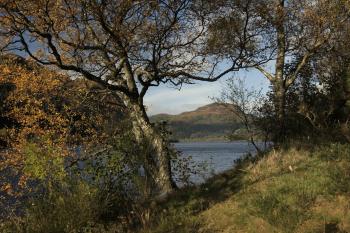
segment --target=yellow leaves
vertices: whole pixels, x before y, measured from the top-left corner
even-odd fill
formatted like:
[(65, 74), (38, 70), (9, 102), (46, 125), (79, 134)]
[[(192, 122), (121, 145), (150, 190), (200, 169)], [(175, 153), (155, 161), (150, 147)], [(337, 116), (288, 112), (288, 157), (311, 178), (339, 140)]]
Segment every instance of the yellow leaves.
[[(65, 94), (61, 90), (65, 82), (70, 80), (66, 77), (61, 77), (52, 71), (40, 68), (35, 64), (26, 64), (0, 64), (0, 84), (12, 83), (16, 88), (9, 92), (1, 106), (6, 110), (1, 114), (5, 117), (12, 119), (19, 126), (13, 127), (7, 127), (6, 132), (11, 139), (10, 144), (12, 148), (11, 152), (4, 156), (5, 161), (2, 165), (2, 167), (6, 166), (21, 169), (26, 156), (23, 149), (28, 142), (32, 140), (42, 140), (43, 145), (50, 145), (56, 147), (63, 147), (66, 137), (67, 139), (69, 119), (61, 111), (59, 107), (62, 103), (57, 100)], [(26, 180), (24, 175), (20, 180), (20, 184), (24, 185)], [(62, 155), (68, 154), (62, 151)], [(31, 67), (25, 67), (26, 65)]]
[(41, 180), (45, 180), (49, 176), (55, 179), (61, 179), (65, 177), (66, 173), (64, 169), (64, 159), (62, 155), (63, 151), (56, 147), (52, 147), (48, 146), (39, 148), (40, 145), (32, 144), (27, 144), (25, 149), (24, 171), (27, 176)]
[(13, 188), (11, 184), (10, 183), (6, 183), (1, 186), (0, 187), (0, 191), (4, 192), (9, 195), (12, 195), (13, 193)]
[(9, 67), (7, 66), (1, 66), (0, 69), (1, 69), (0, 72), (2, 75), (7, 75), (11, 73), (11, 71)]
[[(1, 116), (11, 119), (16, 124), (5, 128), (1, 134), (5, 134), (11, 149), (8, 153), (0, 155), (0, 170), (10, 168), (17, 173), (16, 177), (20, 177), (19, 183), (15, 184), (17, 188), (24, 187), (28, 190), (26, 184), (28, 179), (41, 179), (45, 176), (51, 174), (60, 177), (65, 175), (63, 162), (66, 156), (70, 154), (70, 149), (75, 145), (83, 145), (86, 149), (106, 139), (107, 135), (103, 128), (108, 120), (104, 112), (101, 108), (100, 98), (90, 96), (89, 89), (91, 85), (80, 79), (73, 80), (52, 70), (45, 69), (30, 61), (22, 62), (0, 62), (0, 86), (9, 83), (16, 88), (9, 90), (5, 99), (1, 99)], [(7, 186), (0, 184), (6, 191), (11, 189)]]
[(19, 180), (18, 185), (21, 187), (25, 187), (26, 183), (27, 183), (28, 177), (24, 176), (21, 176)]

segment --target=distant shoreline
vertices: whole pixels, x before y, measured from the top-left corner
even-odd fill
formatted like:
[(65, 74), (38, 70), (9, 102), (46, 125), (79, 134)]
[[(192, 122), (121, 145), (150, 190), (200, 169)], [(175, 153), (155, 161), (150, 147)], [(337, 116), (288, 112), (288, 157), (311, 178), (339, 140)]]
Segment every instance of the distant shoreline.
[(229, 142), (229, 140), (225, 137), (213, 137), (211, 138), (193, 138), (177, 139), (171, 139), (170, 142), (172, 143), (176, 143), (193, 142)]
[(170, 139), (170, 142), (173, 143), (177, 143), (194, 142), (230, 142), (241, 141), (245, 141), (249, 140), (249, 139), (242, 137), (238, 137), (232, 140), (230, 140), (226, 137), (228, 136), (219, 136), (217, 137), (209, 137), (197, 138), (193, 138), (175, 139)]

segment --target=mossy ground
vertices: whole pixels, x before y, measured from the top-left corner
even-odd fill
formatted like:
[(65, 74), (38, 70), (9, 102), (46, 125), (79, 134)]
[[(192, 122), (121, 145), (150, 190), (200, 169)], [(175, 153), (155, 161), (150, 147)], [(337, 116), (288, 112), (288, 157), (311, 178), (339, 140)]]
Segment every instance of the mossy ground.
[(141, 231), (145, 233), (182, 233), (199, 232), (204, 233), (225, 232), (229, 233), (234, 232), (267, 232), (350, 232), (350, 145), (333, 144), (328, 145), (296, 148), (292, 146), (287, 149), (273, 150), (265, 155), (255, 159), (249, 159), (242, 161), (233, 169), (214, 177), (201, 186), (182, 190), (173, 196), (164, 204), (155, 211), (153, 217), (153, 224)]

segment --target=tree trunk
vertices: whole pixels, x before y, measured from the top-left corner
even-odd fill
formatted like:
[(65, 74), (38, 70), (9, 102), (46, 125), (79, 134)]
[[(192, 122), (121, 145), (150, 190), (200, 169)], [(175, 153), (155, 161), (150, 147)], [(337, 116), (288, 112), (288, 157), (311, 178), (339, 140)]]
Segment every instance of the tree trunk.
[(283, 80), (278, 80), (280, 81), (279, 83), (275, 83), (275, 107), (278, 124), (278, 131), (276, 137), (277, 141), (279, 142), (283, 142), (286, 136), (286, 111), (285, 113), (286, 107), (286, 88)]
[(343, 79), (343, 85), (344, 99), (345, 103), (343, 109), (343, 113), (341, 125), (341, 131), (344, 136), (349, 143), (350, 141), (350, 96), (350, 65), (348, 69), (347, 69)]
[(145, 156), (145, 169), (152, 177), (153, 181), (155, 185), (155, 190), (159, 197), (165, 196), (176, 188), (176, 186), (172, 179), (171, 174), (171, 163), (168, 145), (167, 141), (164, 138), (161, 134), (150, 122), (143, 105), (142, 106), (136, 101), (132, 101), (126, 100), (127, 106), (130, 110), (130, 114), (133, 128), (132, 129), (138, 143), (142, 144), (146, 143), (150, 150), (142, 156)]
[(279, 131), (276, 136), (277, 141), (283, 142), (285, 138), (285, 113), (286, 93), (286, 89), (287, 89), (284, 77), (286, 46), (285, 19), (285, 0), (277, 0), (276, 12), (277, 18), (276, 17), (277, 49), (276, 68), (274, 85), (275, 93), (275, 105), (279, 127)]

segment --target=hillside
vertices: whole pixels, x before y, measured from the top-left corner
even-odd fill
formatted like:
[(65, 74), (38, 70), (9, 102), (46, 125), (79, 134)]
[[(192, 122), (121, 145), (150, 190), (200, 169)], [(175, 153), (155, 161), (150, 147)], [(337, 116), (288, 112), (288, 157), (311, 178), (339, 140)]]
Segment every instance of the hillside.
[(224, 139), (226, 135), (234, 130), (240, 129), (242, 126), (239, 121), (230, 110), (232, 106), (213, 103), (208, 105), (203, 106), (193, 111), (186, 112), (176, 115), (165, 114), (161, 114), (155, 115), (150, 117), (151, 122), (167, 122), (168, 128), (172, 133), (172, 139), (179, 140), (211, 140)]
[(348, 144), (331, 144), (323, 146), (294, 147), (287, 149), (273, 150), (269, 153), (257, 159), (248, 159), (237, 164), (235, 168), (220, 175), (215, 176), (206, 183), (199, 187), (188, 188), (172, 196), (168, 202), (161, 206), (161, 210), (155, 212), (154, 224), (149, 229), (145, 229), (142, 233), (185, 233), (189, 232), (208, 233), (222, 232), (227, 233), (237, 232), (252, 233), (293, 233), (300, 233), (323, 232), (327, 233), (350, 232), (350, 176), (349, 172), (350, 164), (350, 148)]

